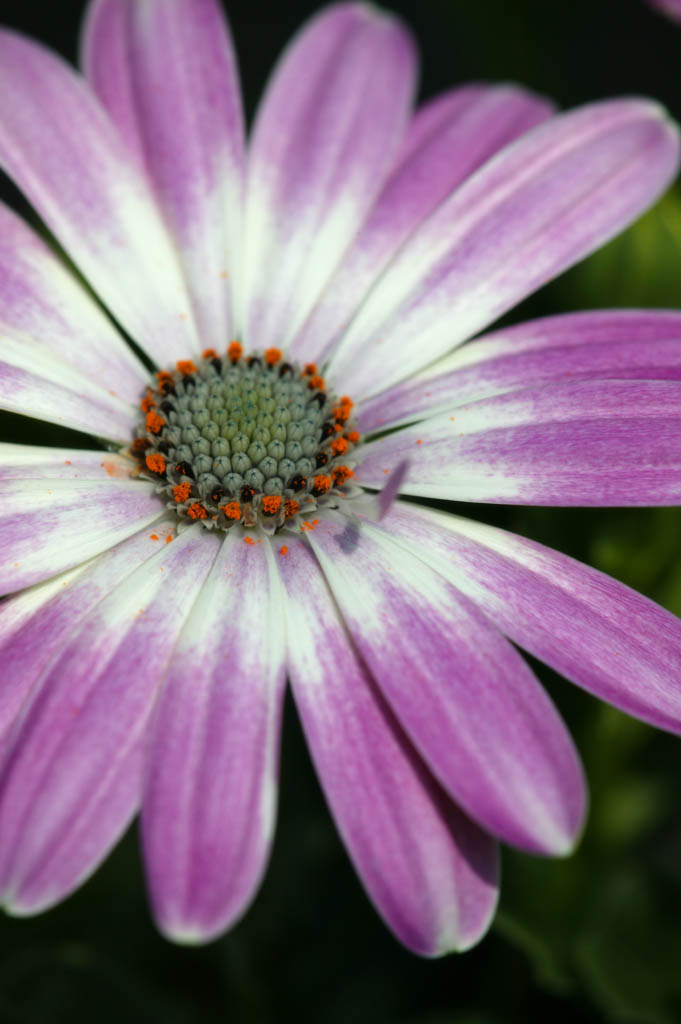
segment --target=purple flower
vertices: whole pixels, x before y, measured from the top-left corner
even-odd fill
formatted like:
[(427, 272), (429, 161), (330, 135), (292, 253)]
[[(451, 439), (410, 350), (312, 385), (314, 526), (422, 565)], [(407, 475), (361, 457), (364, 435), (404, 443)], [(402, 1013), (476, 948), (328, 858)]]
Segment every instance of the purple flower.
[(32, 914), (59, 901), (95, 869), (140, 807), (144, 854), (155, 918), (167, 936), (185, 941), (209, 940), (241, 916), (262, 878), (274, 831), (282, 696), (288, 675), (311, 752), (337, 826), (372, 902), (401, 941), (426, 956), (472, 946), (488, 927), (497, 897), (497, 839), (536, 853), (566, 855), (582, 828), (586, 793), (578, 755), (558, 714), (514, 644), (618, 708), (671, 731), (681, 726), (681, 622), (610, 578), (531, 541), (394, 496), (548, 505), (675, 504), (681, 495), (681, 313), (625, 311), (568, 315), (520, 325), (466, 341), (535, 289), (617, 233), (661, 193), (678, 168), (678, 133), (655, 104), (637, 99), (604, 102), (556, 116), (548, 102), (514, 86), (465, 85), (412, 112), (417, 58), (401, 23), (365, 4), (330, 6), (304, 28), (286, 51), (262, 101), (246, 156), (235, 64), (227, 31), (214, 0), (95, 0), (82, 36), (85, 81), (43, 48), (11, 32), (0, 33), (0, 159), (103, 304), (161, 371), (151, 375), (80, 281), (12, 211), (0, 207), (1, 406), (105, 438), (109, 451), (1, 446), (0, 573), (5, 599), (0, 625), (4, 685), (0, 693), (0, 892), (11, 913)]
[(676, 20), (681, 20), (681, 0), (649, 0), (649, 2), (652, 6), (669, 15)]

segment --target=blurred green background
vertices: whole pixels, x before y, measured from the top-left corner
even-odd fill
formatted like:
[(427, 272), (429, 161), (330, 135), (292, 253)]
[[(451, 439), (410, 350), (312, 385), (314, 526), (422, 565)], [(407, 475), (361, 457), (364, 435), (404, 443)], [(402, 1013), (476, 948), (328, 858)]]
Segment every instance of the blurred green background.
[[(681, 1017), (681, 745), (676, 739), (628, 719), (535, 665), (567, 720), (582, 753), (591, 789), (591, 814), (581, 847), (569, 861), (544, 861), (504, 850), (502, 902), (493, 929), (480, 946), (467, 954), (428, 962), (405, 953), (386, 931), (363, 895), (329, 819), (291, 707), (286, 713), (280, 818), (272, 865), (247, 918), (225, 938), (200, 950), (173, 947), (158, 936), (149, 919), (135, 833), (129, 835), (89, 883), (63, 905), (34, 920), (0, 919), (0, 1024), (64, 1024), (75, 1021), (192, 1022), (298, 1022), (421, 1024), (500, 1024), (554, 1020), (640, 1024), (677, 1024)], [(423, 97), (467, 79), (519, 81), (567, 106), (615, 94), (653, 94), (681, 118), (681, 29), (637, 0), (573, 0), (568, 4), (531, 0), (421, 0), (393, 5), (412, 25), (423, 50)], [(476, 508), (465, 511), (533, 537), (611, 573), (681, 615), (681, 514), (671, 509), (611, 511)], [(677, 185), (655, 208), (623, 236), (522, 305), (507, 321), (593, 306), (681, 306), (681, 189)], [(320, 3), (252, 0), (228, 5), (242, 67), (248, 110), (252, 112), (269, 67), (290, 33)], [(3, 2), (1, 20), (38, 37), (74, 60), (83, 0)], [(4, 418), (4, 437), (50, 444), (82, 439), (15, 417)], [(1, 196), (25, 211), (17, 192), (2, 180)]]

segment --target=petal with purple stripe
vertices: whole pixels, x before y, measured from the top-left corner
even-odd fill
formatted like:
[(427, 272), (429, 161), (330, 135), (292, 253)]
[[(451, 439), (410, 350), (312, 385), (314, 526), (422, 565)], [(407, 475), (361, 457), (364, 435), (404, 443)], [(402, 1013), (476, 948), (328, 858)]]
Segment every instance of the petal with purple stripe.
[(129, 401), (137, 401), (149, 375), (107, 318), (71, 273), (67, 270), (43, 241), (12, 211), (0, 202), (0, 329), (28, 337), (49, 349), (94, 383), (98, 381), (111, 393)]
[(148, 751), (142, 811), (142, 838), (153, 908), (158, 925), (170, 937), (183, 942), (206, 941), (221, 933), (243, 913), (262, 877), (273, 838), (276, 808), (279, 742), (284, 681), (284, 641), (280, 582), (269, 543), (247, 543), (243, 531), (234, 529), (227, 537), (194, 605), (173, 652), (154, 719)]
[(395, 18), (370, 5), (350, 3), (331, 6), (312, 19), (292, 41), (275, 70), (256, 117), (251, 149), (245, 227), (244, 283), (245, 287), (244, 329), (246, 337), (258, 339), (258, 346), (286, 347), (308, 314), (363, 220), (390, 169), (407, 126), (415, 83), (415, 57), (410, 36)]
[(48, 665), (67, 644), (70, 634), (82, 618), (123, 579), (159, 550), (169, 536), (174, 538), (175, 528), (172, 519), (154, 521), (153, 532), (145, 529), (86, 563), (8, 598), (0, 604), (0, 660), (3, 666), (4, 683), (0, 691), (0, 750), (7, 730)]
[(124, 0), (96, 0), (89, 10), (83, 35), (83, 66), (87, 78), (149, 176), (180, 253), (202, 346), (222, 347), (234, 331), (231, 290), (239, 261), (244, 153), (244, 128), (235, 58), (222, 10), (216, 0), (153, 0), (132, 4)]
[(481, 329), (547, 281), (588, 254), (624, 228), (658, 197), (674, 176), (679, 162), (678, 131), (657, 105), (641, 100), (618, 100), (595, 104), (558, 116), (530, 131), (490, 160), (431, 215), (395, 258), (367, 299), (331, 358), (329, 372), (358, 398), (368, 397), (414, 374)]
[(0, 409), (51, 422), (116, 441), (129, 441), (133, 432), (137, 415), (132, 405), (120, 399), (86, 377), (46, 346), (18, 333), (5, 332), (0, 325)]
[(127, 461), (112, 456), (103, 460), (111, 474), (109, 479), (25, 479), (0, 493), (0, 593), (16, 591), (82, 563), (118, 543), (157, 519), (164, 510), (153, 483), (130, 479)]
[(515, 643), (591, 693), (630, 714), (670, 731), (681, 732), (681, 621), (660, 606), (616, 580), (573, 559), (527, 539), (481, 523), (399, 502), (391, 510), (383, 523), (393, 539), (411, 550), (418, 546), (419, 556), (437, 569), (473, 601)]
[(673, 311), (614, 310), (560, 315), (524, 323), (484, 336), (461, 347), (420, 374), (368, 400), (360, 408), (359, 427), (365, 433), (436, 414), (463, 404), (507, 391), (544, 383), (594, 378), (625, 379), (681, 379), (681, 314)]
[(297, 542), (278, 556), (287, 593), (288, 661), (294, 694), (314, 763), (342, 838), (372, 901), (400, 941), (419, 954), (429, 956), (470, 948), (487, 930), (497, 899), (498, 869), (496, 843), (469, 820), (444, 794), (410, 743), (351, 644), (318, 565), (307, 544)]
[(5, 30), (0, 33), (0, 164), (18, 185), (113, 315), (142, 347), (159, 362), (188, 357), (199, 348), (190, 302), (170, 236), (158, 212), (151, 191), (120, 136), (86, 83), (55, 55), (20, 35)]
[(409, 458), (409, 468), (400, 490), (404, 493), (463, 501), (566, 506), (628, 506), (677, 504), (681, 498), (681, 381), (584, 380), (513, 391), (475, 402), (393, 433), (366, 446), (366, 457), (354, 473), (358, 482), (378, 489), (403, 460)]
[(550, 116), (553, 110), (549, 102), (515, 86), (468, 85), (436, 98), (416, 113), (388, 179), (362, 227), (302, 329), (290, 346), (291, 355), (301, 359), (322, 361), (361, 303), (370, 285), (375, 282), (400, 247), (420, 224), (448, 195), (489, 158), (514, 139)]
[(50, 664), (26, 711), (15, 724), (4, 763), (0, 791), (0, 890), (5, 905), (14, 914), (33, 914), (63, 899), (94, 869), (120, 835), (138, 806), (141, 793), (142, 756), (148, 721), (158, 686), (176, 639), (216, 555), (220, 540), (193, 526), (130, 575), (104, 599), (78, 624), (58, 658)]
[(569, 852), (581, 827), (585, 808), (584, 781), (577, 753), (555, 708), (519, 654), (462, 593), (417, 557), (391, 541), (388, 533), (364, 520), (359, 523), (322, 520), (307, 536), (317, 556), (357, 647), (398, 720), (433, 773), (455, 801), (484, 829), (509, 843), (531, 851), (557, 855)]

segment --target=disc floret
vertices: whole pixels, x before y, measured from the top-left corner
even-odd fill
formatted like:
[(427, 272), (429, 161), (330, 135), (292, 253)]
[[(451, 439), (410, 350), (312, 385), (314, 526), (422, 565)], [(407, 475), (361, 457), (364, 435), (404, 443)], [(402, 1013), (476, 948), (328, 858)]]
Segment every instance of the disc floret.
[(315, 363), (302, 367), (285, 360), (279, 348), (245, 356), (240, 342), (232, 341), (223, 356), (208, 348), (198, 360), (179, 360), (174, 369), (158, 371), (155, 383), (142, 398), (139, 430), (131, 449), (141, 463), (140, 473), (156, 480), (168, 503), (186, 523), (199, 522), (206, 527), (228, 530), (239, 523), (273, 532), (285, 527), (300, 528), (303, 520), (319, 506), (337, 503), (360, 492), (352, 483), (354, 450), (361, 439), (352, 421), (353, 400), (329, 393)]

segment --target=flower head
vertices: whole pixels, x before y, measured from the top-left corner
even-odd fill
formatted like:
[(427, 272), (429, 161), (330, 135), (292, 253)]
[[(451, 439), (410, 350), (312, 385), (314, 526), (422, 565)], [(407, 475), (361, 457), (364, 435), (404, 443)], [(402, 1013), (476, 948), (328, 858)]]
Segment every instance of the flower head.
[(303, 28), (279, 63), (259, 109), (246, 153), (235, 63), (226, 26), (215, 0), (94, 0), (82, 35), (84, 79), (39, 46), (10, 32), (0, 33), (0, 160), (112, 316), (155, 366), (149, 372), (79, 281), (13, 212), (0, 207), (0, 401), (4, 408), (89, 432), (108, 450), (2, 446), (0, 508), (1, 650), (7, 679), (0, 698), (0, 894), (12, 913), (34, 913), (62, 899), (96, 867), (139, 808), (153, 913), (166, 935), (199, 942), (221, 933), (245, 910), (264, 872), (274, 828), (282, 696), (289, 677), (312, 756), (340, 833), (374, 904), (399, 939), (423, 955), (470, 947), (485, 932), (497, 899), (497, 840), (545, 855), (569, 852), (582, 826), (586, 792), (579, 759), (561, 719), (514, 644), (609, 702), (667, 729), (681, 727), (681, 624), (666, 612), (609, 578), (520, 537), (396, 497), (568, 505), (673, 504), (681, 493), (681, 314), (625, 311), (558, 316), (467, 340), (532, 291), (615, 234), (655, 199), (678, 168), (678, 135), (658, 106), (642, 100), (608, 101), (556, 116), (548, 102), (514, 86), (465, 85), (412, 112), (416, 64), (410, 35), (395, 18), (365, 4), (332, 5)]

